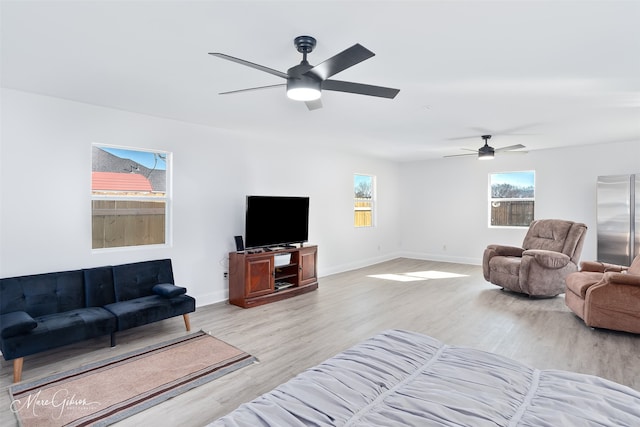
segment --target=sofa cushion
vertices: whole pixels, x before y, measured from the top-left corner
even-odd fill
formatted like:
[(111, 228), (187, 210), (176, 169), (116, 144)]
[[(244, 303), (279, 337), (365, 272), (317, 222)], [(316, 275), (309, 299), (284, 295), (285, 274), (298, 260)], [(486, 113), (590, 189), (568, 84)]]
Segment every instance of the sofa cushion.
[(118, 302), (105, 306), (105, 308), (117, 317), (117, 329), (120, 331), (162, 320), (172, 317), (195, 311), (195, 299), (187, 295), (180, 295), (172, 298), (168, 298), (157, 295), (142, 297), (126, 301)]
[(522, 292), (519, 280), (519, 275), (521, 264), (521, 257), (501, 256), (495, 256), (489, 261), (490, 279), (491, 283), (498, 284), (503, 287), (520, 292)]
[(170, 284), (165, 283), (156, 285), (152, 288), (154, 294), (169, 298), (184, 294), (186, 293), (186, 288), (177, 286)]
[(37, 323), (30, 315), (23, 311), (18, 311), (0, 315), (0, 326), (2, 339), (23, 334), (33, 329), (37, 326)]
[(584, 271), (569, 274), (565, 280), (566, 284), (566, 288), (583, 299), (585, 299), (586, 293), (588, 288), (601, 281), (603, 277), (603, 273), (598, 272)]
[(116, 318), (105, 309), (97, 307), (72, 310), (60, 313), (50, 314), (34, 318), (37, 323), (37, 327), (19, 336), (4, 338), (0, 341), (2, 354), (6, 360), (33, 354), (88, 339), (111, 334), (116, 330)]
[(83, 271), (84, 277), (86, 300), (86, 307), (102, 307), (108, 304), (115, 302), (115, 294), (113, 280), (113, 268), (109, 266), (87, 269)]
[(113, 267), (113, 272), (114, 286), (116, 302), (120, 302), (153, 295), (152, 289), (155, 285), (163, 283), (173, 284), (174, 280), (172, 270), (171, 259), (161, 260), (149, 261), (119, 265)]
[(24, 276), (0, 279), (0, 314), (18, 311), (24, 311), (34, 318), (44, 315), (82, 308), (85, 306), (83, 275), (81, 270)]
[(497, 256), (492, 258), (489, 264), (492, 272), (496, 272), (509, 275), (518, 276), (521, 263), (521, 257)]

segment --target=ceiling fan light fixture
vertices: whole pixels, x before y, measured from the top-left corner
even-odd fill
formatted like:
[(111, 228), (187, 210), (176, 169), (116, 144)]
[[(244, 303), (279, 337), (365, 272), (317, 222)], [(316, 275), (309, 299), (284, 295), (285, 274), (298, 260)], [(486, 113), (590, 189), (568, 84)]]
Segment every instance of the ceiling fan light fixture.
[(319, 99), (321, 96), (321, 82), (310, 79), (305, 79), (289, 78), (287, 81), (287, 94), (288, 98), (298, 101), (313, 101)]
[(287, 90), (287, 96), (291, 99), (297, 101), (313, 101), (318, 99), (321, 97), (321, 93), (319, 90), (312, 88), (295, 88)]
[(494, 158), (495, 152), (494, 148), (490, 146), (489, 146), (487, 142), (490, 137), (491, 136), (483, 136), (483, 137), (485, 141), (485, 145), (478, 150), (478, 159), (481, 160), (490, 160)]
[(492, 160), (494, 157), (494, 153), (493, 151), (491, 152), (479, 152), (478, 155), (478, 160)]
[(491, 135), (483, 135), (482, 138), (484, 141), (484, 146), (479, 149), (478, 152), (478, 160), (490, 160), (494, 158), (495, 150), (494, 148), (488, 145), (488, 140), (491, 139)]

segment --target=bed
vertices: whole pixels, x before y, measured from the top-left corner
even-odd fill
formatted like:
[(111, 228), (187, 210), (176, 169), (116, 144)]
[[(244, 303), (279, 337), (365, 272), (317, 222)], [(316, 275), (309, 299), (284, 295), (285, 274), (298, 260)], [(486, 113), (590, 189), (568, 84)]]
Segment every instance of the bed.
[(560, 370), (537, 370), (502, 356), (470, 348), (450, 346), (426, 335), (400, 330), (390, 330), (378, 334), (310, 369), (212, 423), (209, 427), (234, 426), (362, 426), (554, 426), (640, 426), (640, 392), (633, 389), (599, 377)]

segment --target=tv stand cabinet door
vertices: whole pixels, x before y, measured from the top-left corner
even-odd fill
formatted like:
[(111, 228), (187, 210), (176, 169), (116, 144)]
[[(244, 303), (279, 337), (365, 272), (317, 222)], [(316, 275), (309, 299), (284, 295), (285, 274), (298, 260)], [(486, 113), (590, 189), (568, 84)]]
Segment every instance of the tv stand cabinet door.
[(313, 247), (301, 248), (299, 251), (299, 286), (301, 286), (317, 282), (317, 271), (316, 267), (317, 259), (317, 247)]
[(247, 259), (246, 265), (245, 286), (245, 298), (250, 298), (268, 294), (274, 292), (274, 260), (273, 256), (266, 256)]

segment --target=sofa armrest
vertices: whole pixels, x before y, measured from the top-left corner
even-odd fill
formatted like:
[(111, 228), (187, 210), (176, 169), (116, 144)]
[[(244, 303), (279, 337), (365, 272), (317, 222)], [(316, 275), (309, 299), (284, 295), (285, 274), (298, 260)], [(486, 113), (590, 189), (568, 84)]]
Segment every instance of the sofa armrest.
[(640, 286), (640, 276), (636, 275), (619, 272), (606, 272), (603, 278), (606, 283), (612, 284), (629, 285), (636, 286)]
[(565, 254), (558, 252), (546, 250), (534, 249), (529, 250), (525, 250), (523, 253), (523, 257), (529, 256), (534, 258), (537, 263), (542, 266), (549, 269), (559, 269), (566, 266), (571, 260), (571, 258)]
[(152, 291), (154, 294), (169, 298), (175, 297), (186, 293), (186, 288), (177, 286), (167, 283), (159, 284), (153, 286)]
[(492, 249), (496, 256), (514, 256), (519, 257), (523, 255), (524, 249), (519, 247), (504, 245), (498, 245), (494, 244), (492, 245), (488, 245), (486, 249)]
[(0, 315), (0, 336), (3, 338), (8, 338), (26, 333), (37, 327), (37, 322), (27, 313), (23, 311), (17, 311)]
[(625, 271), (628, 267), (612, 264), (594, 261), (583, 261), (580, 265), (580, 271), (600, 272), (602, 273), (611, 271), (614, 272), (618, 272)]

